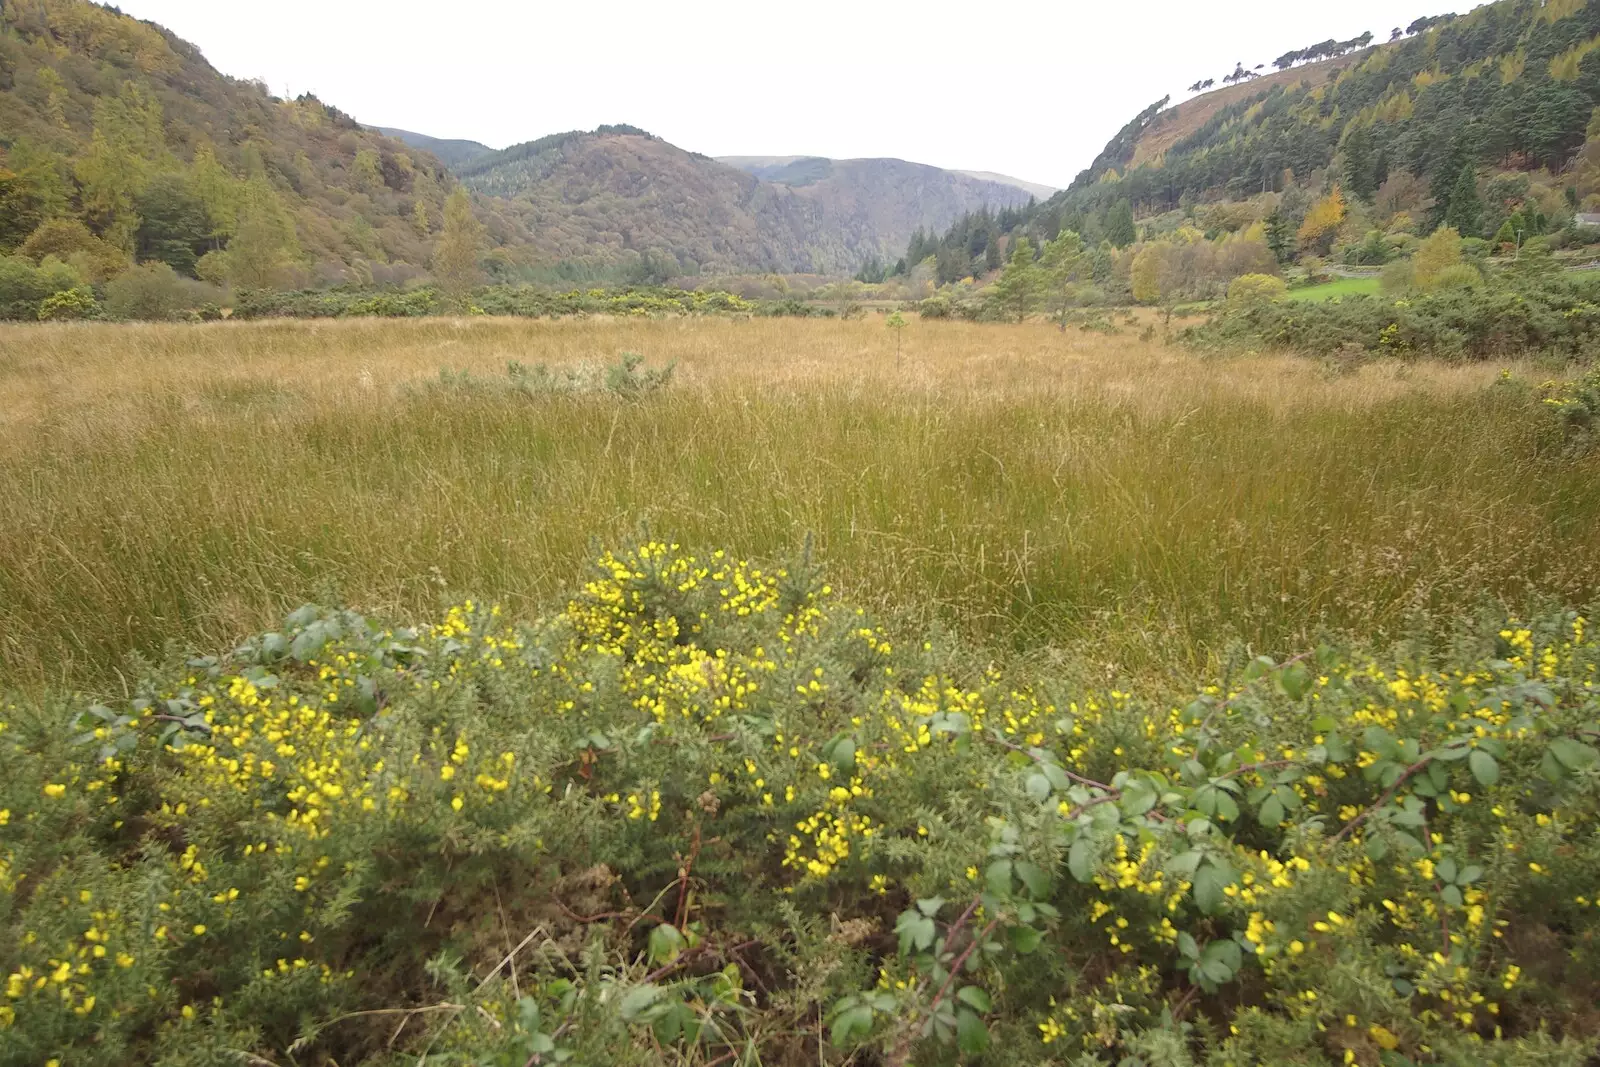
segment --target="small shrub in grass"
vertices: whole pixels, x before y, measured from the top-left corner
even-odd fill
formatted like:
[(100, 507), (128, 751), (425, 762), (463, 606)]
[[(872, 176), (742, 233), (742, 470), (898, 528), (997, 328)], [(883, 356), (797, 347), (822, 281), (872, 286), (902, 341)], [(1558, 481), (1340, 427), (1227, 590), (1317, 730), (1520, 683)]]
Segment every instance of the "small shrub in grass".
[(536, 396), (606, 393), (620, 397), (633, 398), (664, 388), (670, 384), (675, 371), (674, 362), (658, 368), (645, 367), (643, 355), (624, 352), (615, 363), (604, 366), (587, 362), (556, 368), (543, 364), (526, 365), (517, 361), (509, 362), (505, 379), (473, 377), (469, 372), (441, 369), (437, 387), (452, 391), (489, 394), (514, 393)]
[(190, 288), (171, 266), (163, 262), (153, 261), (132, 267), (106, 284), (106, 310), (112, 318), (148, 321), (164, 321), (174, 319), (196, 303)]
[(0, 735), (0, 950), (5, 984), (0, 1034), (7, 1062), (120, 1063), (734, 1063), (852, 1063), (1581, 1064), (1595, 1052), (1600, 930), (1599, 652), (1576, 613), (1497, 625), (1434, 650), (1326, 646), (1278, 660), (1256, 658), (1188, 694), (1095, 691), (984, 666), (943, 642), (901, 641), (835, 600), (807, 562), (775, 570), (653, 542), (600, 560), (593, 577), (555, 616), (523, 624), (469, 600), (419, 629), (384, 627), (351, 612), (305, 608), (229, 653), (150, 671), (127, 701), (13, 700)]
[(1564, 443), (1569, 451), (1582, 452), (1592, 448), (1600, 431), (1600, 366), (1595, 366), (1577, 379), (1545, 382), (1541, 387), (1543, 403), (1560, 426)]
[(38, 315), (40, 321), (67, 321), (87, 319), (97, 317), (100, 309), (91, 289), (85, 285), (59, 291), (45, 298), (40, 305)]
[(1242, 306), (1260, 302), (1269, 302), (1282, 297), (1287, 293), (1287, 283), (1277, 276), (1260, 274), (1247, 274), (1234, 279), (1228, 287), (1227, 298), (1230, 305)]

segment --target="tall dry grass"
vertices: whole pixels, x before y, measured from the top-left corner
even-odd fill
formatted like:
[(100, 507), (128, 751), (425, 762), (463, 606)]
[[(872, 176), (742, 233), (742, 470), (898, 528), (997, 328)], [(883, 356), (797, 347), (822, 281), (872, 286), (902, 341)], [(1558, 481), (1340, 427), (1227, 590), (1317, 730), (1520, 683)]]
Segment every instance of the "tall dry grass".
[[(492, 320), (0, 328), (0, 674), (23, 683), (106, 684), (129, 653), (158, 651), (166, 641), (215, 648), (308, 599), (333, 599), (401, 618), (467, 591), (531, 613), (579, 579), (594, 542), (620, 543), (645, 523), (670, 538), (769, 558), (790, 555), (810, 532), (836, 586), (884, 611), (938, 621), (1007, 648), (1082, 651), (1112, 672), (1200, 666), (1236, 637), (1276, 651), (1302, 646), (1323, 627), (1379, 632), (1402, 625), (1413, 610), (1469, 612), (1487, 595), (1514, 605), (1549, 597), (1582, 603), (1600, 589), (1600, 480), (1596, 463), (1540, 450), (1534, 402), (1492, 383), (1499, 367), (1377, 365), (1332, 378), (1316, 363), (1283, 356), (1202, 360), (1176, 347), (1046, 327), (918, 323), (906, 331), (903, 359), (881, 321), (712, 320), (535, 322)], [(624, 350), (680, 365), (672, 388), (632, 403), (608, 396), (539, 397), (428, 386), (441, 367), (499, 376), (507, 362), (613, 361)]]

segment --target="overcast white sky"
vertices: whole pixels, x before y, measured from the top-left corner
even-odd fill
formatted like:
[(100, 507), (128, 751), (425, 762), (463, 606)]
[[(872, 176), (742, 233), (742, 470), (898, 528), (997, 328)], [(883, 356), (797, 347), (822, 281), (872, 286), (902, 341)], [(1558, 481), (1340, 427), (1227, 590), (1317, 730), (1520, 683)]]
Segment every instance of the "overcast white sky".
[(264, 80), (275, 94), (312, 92), (363, 122), (504, 146), (560, 131), (620, 122), (639, 126), (685, 149), (716, 155), (890, 156), (952, 168), (990, 170), (1061, 187), (1088, 164), (1112, 134), (1143, 107), (1204, 77), (1222, 77), (1240, 60), (1248, 67), (1326, 38), (1349, 39), (1369, 29), (1380, 39), (1419, 16), (1472, 8), (1471, 0), (1343, 0), (1335, 5), (1292, 0), (1112, 2), (1001, 0), (947, 4), (931, 0), (818, 0), (782, 4), (745, 0), (562, 2), (286, 0), (117, 0), (124, 12), (159, 23), (198, 46), (224, 74)]

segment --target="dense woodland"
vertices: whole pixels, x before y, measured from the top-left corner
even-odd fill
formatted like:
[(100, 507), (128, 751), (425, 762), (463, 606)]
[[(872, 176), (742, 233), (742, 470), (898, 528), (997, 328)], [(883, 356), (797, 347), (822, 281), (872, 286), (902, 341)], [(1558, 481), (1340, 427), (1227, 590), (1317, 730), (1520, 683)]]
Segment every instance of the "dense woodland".
[[(308, 95), (289, 102), (271, 97), (261, 85), (220, 76), (191, 46), (147, 24), (80, 0), (17, 0), (0, 11), (0, 253), (20, 252), (37, 262), (50, 255), (70, 264), (86, 283), (99, 283), (131, 263), (164, 262), (180, 275), (250, 286), (406, 281), (429, 263), (452, 180), (436, 159), (365, 129), (348, 116)], [(475, 208), (497, 247), (519, 252), (519, 230), (482, 202)]]
[[(1346, 54), (1366, 41), (1328, 42), (1284, 54), (1274, 65), (1290, 73), (1255, 91), (1236, 86), (1227, 105), (1206, 110), (1161, 100), (1131, 120), (1066, 191), (1019, 214), (975, 213), (938, 236), (916, 235), (899, 270), (906, 273), (919, 264), (940, 284), (986, 273), (1006, 257), (1015, 234), (1039, 243), (1069, 229), (1111, 257), (1155, 240), (1190, 246), (1199, 236), (1213, 242), (1250, 239), (1268, 246), (1280, 269), (1311, 256), (1314, 266), (1329, 257), (1352, 266), (1378, 266), (1411, 254), (1421, 239), (1447, 225), (1468, 241), (1510, 246), (1541, 237), (1556, 247), (1582, 239), (1578, 213), (1600, 207), (1600, 128), (1593, 117), (1600, 100), (1600, 4), (1568, 0), (1503, 0), (1462, 15), (1419, 19), (1385, 44)], [(1229, 278), (1215, 275), (1187, 287), (1190, 296), (1207, 296)], [(1118, 273), (1130, 290), (1131, 255)]]

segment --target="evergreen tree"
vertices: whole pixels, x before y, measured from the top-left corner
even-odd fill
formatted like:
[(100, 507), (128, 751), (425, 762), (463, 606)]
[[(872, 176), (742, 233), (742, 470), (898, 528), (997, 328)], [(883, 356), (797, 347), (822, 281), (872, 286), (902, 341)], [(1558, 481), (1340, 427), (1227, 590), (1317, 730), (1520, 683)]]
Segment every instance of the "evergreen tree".
[(1055, 318), (1061, 329), (1065, 330), (1067, 313), (1072, 305), (1075, 293), (1074, 286), (1086, 267), (1083, 242), (1078, 234), (1069, 230), (1063, 230), (1044, 245), (1038, 263), (1041, 279), (1040, 287), (1045, 296), (1049, 311)]
[(1264, 221), (1265, 239), (1268, 247), (1280, 264), (1287, 264), (1293, 259), (1295, 248), (1293, 234), (1290, 224), (1279, 209), (1275, 209)]
[(1378, 187), (1376, 159), (1370, 133), (1366, 125), (1352, 125), (1346, 135), (1342, 147), (1344, 158), (1344, 185), (1354, 197), (1363, 201), (1371, 201)]
[(1462, 168), (1451, 192), (1447, 209), (1444, 216), (1445, 225), (1454, 228), (1458, 233), (1470, 236), (1478, 236), (1482, 229), (1483, 204), (1478, 190), (1476, 168), (1469, 164)]
[(1036, 308), (1041, 288), (1041, 275), (1031, 243), (1023, 236), (1016, 240), (1009, 262), (991, 291), (991, 299), (1000, 307), (1020, 321)]
[(480, 259), (484, 229), (473, 213), (470, 198), (465, 188), (458, 186), (446, 200), (442, 230), (434, 253), (433, 270), (441, 291), (457, 306), (464, 306), (472, 289), (481, 279)]
[(1433, 202), (1427, 221), (1428, 233), (1446, 223), (1446, 217), (1462, 171), (1472, 167), (1472, 157), (1464, 140), (1458, 136), (1429, 171), (1429, 195)]
[(165, 263), (181, 274), (193, 276), (198, 257), (204, 253), (211, 229), (203, 203), (193, 191), (183, 175), (170, 173), (153, 178), (137, 196), (136, 205), (139, 223), (136, 233), (136, 258), (140, 261), (154, 260)]
[(1104, 225), (1105, 237), (1116, 248), (1125, 248), (1137, 241), (1137, 236), (1131, 204), (1127, 197), (1118, 200), (1109, 211)]
[(986, 271), (992, 271), (1001, 267), (1003, 263), (1003, 258), (999, 243), (997, 234), (991, 232), (986, 243), (984, 254), (985, 260), (985, 267)]

